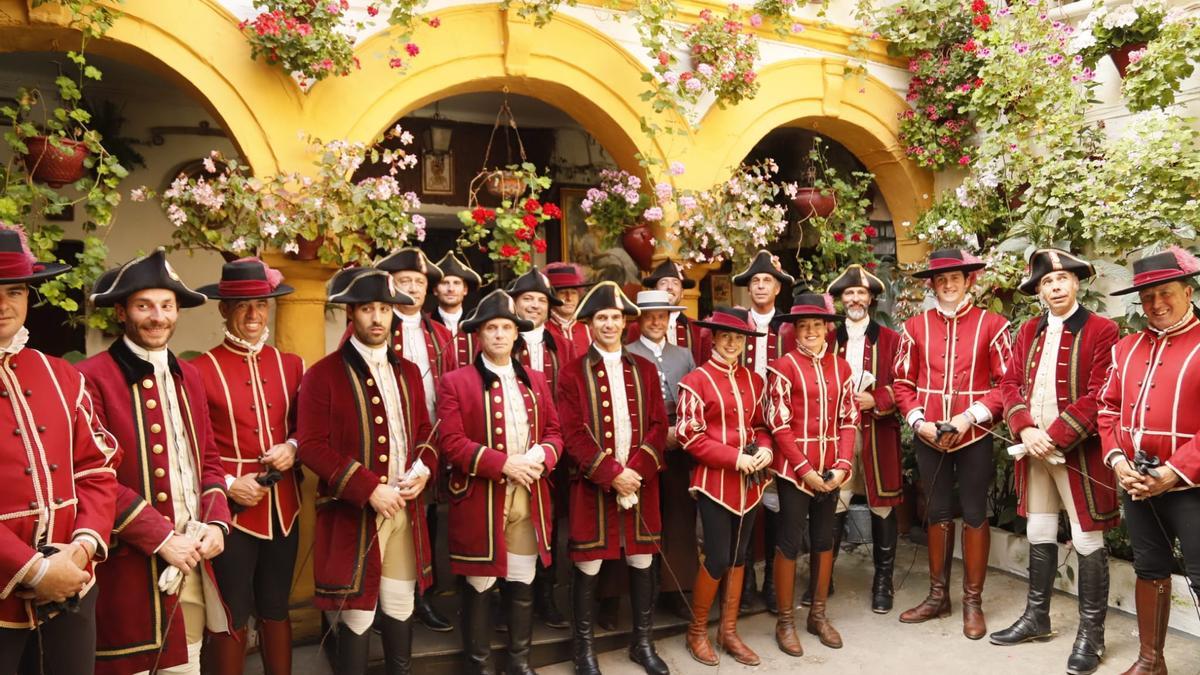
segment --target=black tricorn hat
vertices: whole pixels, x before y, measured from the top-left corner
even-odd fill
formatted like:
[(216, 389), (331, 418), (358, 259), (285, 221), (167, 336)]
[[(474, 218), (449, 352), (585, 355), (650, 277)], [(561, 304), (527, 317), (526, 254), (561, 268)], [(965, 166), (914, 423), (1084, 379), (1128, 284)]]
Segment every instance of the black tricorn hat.
[(757, 330), (750, 320), (749, 310), (739, 307), (715, 306), (712, 314), (708, 319), (692, 322), (698, 326), (710, 329), (714, 333), (723, 331), (736, 333), (751, 337), (760, 337), (766, 334)]
[(1080, 281), (1093, 276), (1095, 272), (1093, 265), (1089, 262), (1066, 251), (1056, 248), (1042, 248), (1036, 250), (1032, 253), (1026, 269), (1026, 278), (1018, 285), (1018, 290), (1027, 295), (1036, 295), (1041, 279), (1047, 274), (1057, 271), (1067, 271), (1073, 273)]
[(640, 311), (637, 305), (629, 299), (614, 281), (603, 281), (592, 288), (579, 303), (575, 315), (575, 320), (586, 320), (601, 310), (616, 309), (628, 316), (638, 316)]
[(517, 316), (515, 312), (515, 302), (509, 294), (502, 290), (494, 290), (483, 298), (476, 307), (471, 316), (463, 321), (460, 328), (463, 332), (472, 333), (476, 331), (489, 321), (495, 319), (507, 319), (514, 322), (518, 331), (528, 331), (533, 329), (533, 323)]
[(439, 267), (430, 262), (420, 249), (413, 247), (405, 247), (395, 251), (376, 262), (373, 267), (377, 269), (389, 272), (414, 271), (424, 274), (427, 278), (430, 284), (435, 284), (441, 280), (443, 273)]
[(864, 287), (875, 297), (883, 295), (885, 288), (882, 280), (865, 269), (862, 265), (856, 263), (849, 266), (835, 279), (828, 286), (826, 292), (835, 297), (839, 297), (846, 289), (854, 287)]
[(68, 265), (54, 262), (38, 262), (29, 250), (24, 231), (16, 228), (0, 227), (0, 284), (15, 284), (36, 282), (48, 279), (63, 273), (72, 268)]
[(662, 263), (648, 276), (642, 280), (643, 287), (650, 288), (655, 288), (659, 280), (666, 278), (676, 278), (681, 281), (683, 288), (690, 289), (696, 287), (696, 281), (685, 276), (681, 264), (669, 259)]
[(263, 261), (254, 257), (248, 257), (225, 263), (222, 267), (220, 282), (201, 286), (196, 290), (211, 299), (222, 300), (237, 300), (260, 299), (282, 296), (294, 292), (294, 288), (281, 282), (283, 278), (279, 272), (271, 268)]
[(752, 279), (756, 274), (763, 273), (773, 276), (783, 284), (795, 284), (795, 279), (780, 268), (774, 255), (766, 250), (759, 250), (746, 269), (732, 278), (732, 283), (737, 286), (747, 287)]
[(341, 270), (332, 277), (328, 284), (328, 302), (351, 305), (375, 302), (381, 302), (396, 305), (411, 305), (415, 304), (411, 297), (395, 288), (395, 284), (389, 272), (373, 267), (353, 267)]
[(436, 267), (442, 272), (442, 278), (449, 277), (460, 277), (469, 287), (478, 288), (482, 285), (482, 277), (467, 264), (456, 256), (453, 251), (449, 251), (436, 263)]
[(913, 273), (912, 276), (924, 279), (931, 279), (941, 273), (960, 271), (965, 275), (978, 270), (985, 268), (986, 264), (974, 256), (960, 249), (942, 249), (933, 252), (930, 257), (927, 268)]
[(1112, 292), (1113, 296), (1126, 294), (1172, 281), (1182, 280), (1200, 274), (1200, 261), (1179, 246), (1172, 246), (1167, 251), (1143, 257), (1132, 264), (1134, 274), (1133, 283), (1130, 287)]
[(90, 299), (96, 307), (110, 307), (123, 301), (135, 292), (147, 289), (166, 289), (174, 292), (176, 296), (176, 304), (181, 308), (189, 308), (199, 306), (206, 302), (206, 296), (188, 287), (181, 279), (167, 259), (165, 249), (160, 247), (150, 254), (131, 260), (116, 269), (110, 281), (106, 278), (107, 274), (100, 279), (106, 283), (103, 288), (98, 283)]
[(541, 293), (547, 296), (550, 306), (563, 306), (563, 301), (557, 298), (547, 276), (541, 272), (537, 266), (533, 266), (529, 271), (516, 279), (510, 286), (507, 291), (514, 299), (520, 295), (532, 292)]

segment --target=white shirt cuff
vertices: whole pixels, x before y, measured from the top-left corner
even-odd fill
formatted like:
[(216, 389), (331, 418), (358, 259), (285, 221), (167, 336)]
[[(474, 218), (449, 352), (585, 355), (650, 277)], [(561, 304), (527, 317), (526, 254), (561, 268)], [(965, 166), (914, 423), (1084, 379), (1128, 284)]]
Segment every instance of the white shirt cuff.
[(906, 417), (906, 422), (911, 426), (915, 425), (918, 421), (924, 420), (925, 417), (923, 408), (911, 410)]
[(1116, 460), (1124, 461), (1128, 461), (1128, 459), (1125, 455), (1124, 451), (1120, 449), (1112, 449), (1105, 455), (1104, 460), (1105, 465), (1112, 469), (1120, 462)]
[(971, 404), (967, 410), (974, 417), (976, 424), (985, 424), (991, 421), (992, 416), (989, 410), (982, 403), (977, 401)]
[(525, 454), (526, 459), (536, 464), (544, 464), (546, 456), (544, 448), (539, 443), (530, 447)]
[(158, 554), (162, 547), (175, 535), (175, 531), (171, 531), (157, 547), (153, 551), (154, 554)]
[(431, 475), (430, 469), (426, 466), (420, 458), (417, 458), (406, 474), (408, 479)]

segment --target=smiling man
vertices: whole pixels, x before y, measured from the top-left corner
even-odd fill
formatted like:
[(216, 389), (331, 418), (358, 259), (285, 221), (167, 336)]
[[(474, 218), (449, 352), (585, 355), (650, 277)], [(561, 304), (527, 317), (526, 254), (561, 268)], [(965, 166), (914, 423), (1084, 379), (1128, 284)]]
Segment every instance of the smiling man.
[(587, 279), (582, 267), (573, 263), (556, 262), (546, 265), (544, 272), (559, 302), (551, 304), (549, 320), (547, 326), (550, 331), (562, 337), (571, 350), (567, 356), (567, 362), (582, 355), (589, 349), (592, 339), (588, 324), (576, 320), (575, 313), (583, 293), (592, 285)]
[[(1097, 420), (1107, 464), (1113, 468), (1124, 492), (1122, 499), (1137, 575), (1135, 597), (1140, 643), (1139, 657), (1128, 673), (1163, 673), (1167, 671), (1163, 655), (1171, 604), (1171, 575), (1175, 565), (1174, 549), (1176, 538), (1183, 555), (1185, 573), (1194, 592), (1200, 593), (1200, 469), (1200, 448), (1197, 444), (1200, 420), (1194, 409), (1200, 395), (1200, 324), (1193, 301), (1193, 289), (1188, 280), (1200, 273), (1200, 261), (1177, 246), (1167, 251), (1145, 257), (1133, 263), (1133, 285), (1112, 295), (1137, 293), (1149, 325), (1143, 330), (1121, 339), (1113, 349), (1113, 360), (1101, 396), (1102, 406)], [(1140, 459), (1161, 464), (1152, 470)]]
[(460, 326), (465, 317), (465, 300), (469, 293), (477, 291), (483, 283), (479, 274), (452, 252), (447, 252), (436, 265), (443, 275), (433, 288), (438, 307), (430, 315), (431, 320), (444, 326), (454, 339), (442, 355), (442, 372), (447, 373), (472, 362), (475, 355), (479, 350), (474, 334), (460, 330)]
[[(711, 348), (701, 328), (693, 325), (681, 309), (671, 311), (668, 315), (666, 339), (669, 344), (679, 346), (691, 351), (695, 362), (702, 363), (707, 360)], [(681, 264), (669, 259), (663, 262), (648, 276), (642, 280), (642, 285), (646, 288), (667, 292), (669, 302), (673, 305), (681, 305), (684, 290), (695, 288), (696, 281), (685, 276)], [(637, 335), (629, 335), (627, 339), (636, 340)]]

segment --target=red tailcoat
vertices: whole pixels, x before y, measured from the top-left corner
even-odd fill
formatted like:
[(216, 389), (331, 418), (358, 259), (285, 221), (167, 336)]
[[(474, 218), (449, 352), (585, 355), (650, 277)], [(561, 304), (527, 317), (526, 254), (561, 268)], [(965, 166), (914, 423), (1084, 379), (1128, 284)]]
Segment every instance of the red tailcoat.
[[(862, 450), (861, 461), (869, 506), (875, 507), (895, 506), (903, 501), (903, 487), (900, 425), (893, 386), (895, 358), (899, 349), (900, 336), (897, 332), (871, 320), (866, 331), (863, 359), (863, 372), (871, 372), (876, 382), (869, 391), (875, 399), (875, 406), (867, 411), (861, 411)], [(846, 358), (846, 346), (850, 338), (844, 325), (829, 334), (830, 345), (835, 346), (838, 357)]]
[(972, 403), (979, 402), (990, 412), (992, 420), (981, 427), (972, 426), (952, 452), (983, 438), (1002, 412), (1003, 401), (999, 385), (1011, 356), (1009, 323), (1004, 317), (967, 303), (949, 320), (936, 309), (930, 309), (907, 320), (903, 327), (895, 371), (894, 389), (900, 413), (906, 419), (915, 410), (923, 410), (925, 420), (931, 422), (949, 422), (952, 417), (967, 410)]
[(568, 362), (583, 355), (589, 350), (592, 340), (590, 329), (587, 323), (572, 320), (566, 327), (551, 310), (550, 316), (545, 325), (547, 330), (554, 334), (569, 346), (569, 350), (565, 356), (564, 362)]
[[(388, 482), (389, 428), (381, 391), (368, 366), (352, 343), (346, 341), (338, 350), (321, 359), (305, 373), (299, 397), (298, 420), (299, 459), (318, 476), (314, 546), (314, 606), (322, 610), (356, 609), (372, 610), (377, 607), (381, 570), (375, 513), (368, 501), (375, 488)], [(439, 464), (426, 409), (420, 374), (415, 364), (391, 354), (390, 361), (398, 384), (405, 432), (406, 472), (419, 457), (432, 474), (426, 486), (435, 486)], [(420, 498), (407, 502), (405, 507), (410, 523), (418, 573), (418, 586), (422, 591), (432, 583), (433, 552), (424, 515), (428, 489)]]
[(676, 428), (677, 436), (683, 448), (698, 461), (692, 470), (690, 491), (703, 493), (736, 514), (745, 514), (759, 503), (767, 483), (753, 484), (736, 467), (738, 458), (747, 443), (772, 449), (772, 440), (765, 423), (762, 402), (764, 398), (765, 379), (745, 366), (732, 366), (714, 357), (681, 379)]
[[(624, 554), (654, 554), (661, 535), (658, 473), (662, 470), (667, 424), (657, 368), (646, 359), (624, 352), (622, 359), (626, 398), (632, 431), (628, 461), (623, 467), (613, 455), (612, 393), (607, 385), (603, 359), (593, 347), (567, 365), (559, 375), (557, 405), (566, 451), (580, 471), (572, 479), (569, 510), (570, 526), (570, 554), (573, 561), (617, 558)], [(638, 503), (633, 509), (619, 509), (611, 481), (628, 466), (643, 477)]]
[[(103, 600), (97, 603), (97, 675), (117, 675), (148, 670), (157, 662), (160, 669), (187, 662), (185, 625), (177, 595), (161, 594), (156, 583), (167, 564), (154, 553), (176, 527), (167, 449), (166, 405), (150, 363), (135, 355), (120, 337), (109, 349), (78, 364), (96, 407), (97, 420), (114, 435), (120, 448), (114, 539), (108, 561), (97, 568), (97, 580)], [(198, 369), (169, 355), (169, 364), (200, 486), (200, 520), (228, 527), (231, 519), (225, 489), (224, 472), (210, 422), (206, 392)], [(209, 560), (202, 564), (213, 591), (218, 591)], [(225, 629), (231, 621), (222, 602), (218, 613), (225, 617)]]
[(562, 440), (552, 396), (544, 375), (515, 366), (530, 429), (529, 444), (524, 448), (506, 448), (505, 401), (503, 388), (497, 376), (485, 368), (480, 355), (474, 364), (444, 376), (439, 387), (439, 444), (451, 469), (450, 480), (449, 547), (452, 573), (462, 575), (503, 577), (507, 575), (507, 553), (504, 534), (506, 479), (502, 471), (510, 449), (522, 453), (534, 444), (542, 445), (545, 455), (545, 470), (531, 490), (531, 517), (542, 563), (548, 567), (551, 562), (550, 550), (553, 542), (553, 511), (549, 476), (562, 454)]
[(1113, 349), (1113, 360), (1101, 396), (1102, 408), (1097, 419), (1105, 456), (1119, 450), (1131, 461), (1136, 451), (1135, 435), (1140, 435), (1140, 447), (1147, 455), (1159, 458), (1182, 478), (1176, 489), (1200, 486), (1200, 448), (1196, 437), (1200, 429), (1200, 416), (1194, 407), (1200, 399), (1200, 321), (1193, 315), (1181, 326), (1158, 336), (1149, 328), (1120, 340)]
[[(264, 346), (257, 355), (251, 356), (249, 351), (227, 340), (192, 361), (204, 380), (212, 426), (226, 475), (262, 474), (269, 470), (258, 459), (274, 446), (286, 442), (295, 433), (295, 405), (303, 370), (303, 360), (295, 354), (284, 354), (270, 346)], [(299, 513), (300, 497), (296, 471), (288, 471), (280, 481), (271, 487), (263, 500), (233, 516), (233, 527), (260, 539), (273, 539), (277, 522), (282, 526), (281, 537), (290, 532)]]
[[(460, 330), (450, 338), (450, 341), (441, 356), (441, 373), (445, 374), (471, 363), (481, 348), (476, 333), (468, 333)], [(443, 325), (434, 318), (434, 322)]]
[[(1103, 386), (1111, 359), (1111, 351), (1118, 338), (1118, 328), (1115, 322), (1080, 307), (1066, 321), (1057, 354), (1051, 355), (1055, 365), (1056, 400), (1060, 415), (1045, 431), (1066, 457), (1071, 494), (1082, 528), (1086, 531), (1102, 530), (1115, 526), (1119, 520), (1119, 507), (1113, 473), (1103, 463), (1103, 449), (1096, 433), (1100, 391)], [(1021, 430), (1037, 425), (1029, 407), (1046, 337), (1047, 318), (1043, 317), (1025, 322), (1018, 331), (1011, 362), (1000, 386), (1003, 393), (1006, 421), (1015, 441), (1019, 442)], [(1027, 491), (1028, 461), (1041, 461), (1022, 458), (1016, 462), (1015, 481), (1019, 497), (1019, 514), (1027, 517)]]
[[(551, 392), (556, 391), (557, 387), (558, 376), (563, 367), (569, 362), (567, 355), (572, 349), (560, 334), (545, 330), (543, 338), (543, 342), (541, 372), (544, 376)], [(526, 369), (535, 370), (531, 365), (529, 351), (523, 339), (519, 338), (515, 344), (513, 354)]]
[(45, 544), (67, 546), (80, 534), (91, 534), (98, 544), (94, 560), (104, 560), (114, 517), (114, 504), (117, 488), (115, 473), (117, 445), (115, 439), (99, 424), (81, 375), (69, 363), (27, 347), (0, 360), (0, 427), (13, 430), (0, 449), (0, 482), (6, 487), (0, 494), (0, 629), (31, 629), (36, 625), (33, 604), (14, 595), (20, 582), (38, 560), (38, 547)]
[(778, 477), (789, 481), (801, 490), (811, 494), (802, 477), (810, 471), (821, 473), (828, 469), (845, 470), (847, 482), (851, 474), (856, 431), (859, 424), (859, 412), (854, 394), (849, 364), (826, 346), (816, 357), (798, 348), (768, 365), (766, 417), (775, 441), (775, 452), (772, 469)]
[[(443, 372), (447, 372), (446, 367), (455, 363), (455, 358), (449, 355), (451, 343), (455, 341), (449, 330), (442, 324), (432, 319), (427, 315), (423, 314), (421, 323), (425, 339), (427, 354), (432, 374), (436, 382)], [(389, 341), (396, 355), (403, 357), (403, 327), (399, 312), (394, 310), (391, 335)], [(348, 324), (341, 338), (340, 344), (346, 344), (353, 333), (353, 326)]]

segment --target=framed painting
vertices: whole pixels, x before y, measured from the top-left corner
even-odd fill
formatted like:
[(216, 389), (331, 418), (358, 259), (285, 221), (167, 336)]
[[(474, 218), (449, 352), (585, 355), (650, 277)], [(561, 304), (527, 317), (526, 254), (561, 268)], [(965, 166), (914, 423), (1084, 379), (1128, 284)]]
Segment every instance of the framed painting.
[(453, 153), (427, 153), (423, 155), (422, 168), (422, 193), (429, 195), (452, 195), (454, 191)]
[(597, 244), (594, 237), (588, 233), (585, 214), (582, 207), (588, 189), (580, 187), (564, 187), (559, 190), (562, 214), (561, 220), (562, 234), (562, 260), (575, 262), (587, 265), (596, 252)]

